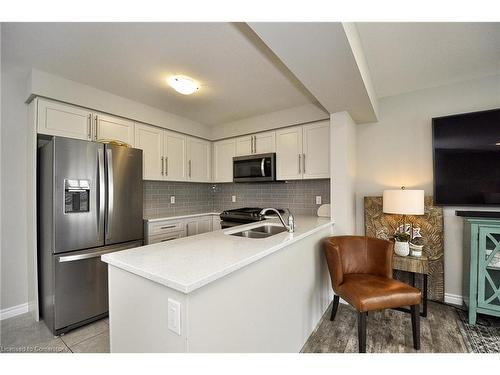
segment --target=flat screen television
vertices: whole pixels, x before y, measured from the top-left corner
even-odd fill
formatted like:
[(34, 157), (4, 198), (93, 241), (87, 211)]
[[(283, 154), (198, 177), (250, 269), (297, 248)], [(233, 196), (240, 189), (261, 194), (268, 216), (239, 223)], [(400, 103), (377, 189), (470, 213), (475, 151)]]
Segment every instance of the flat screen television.
[(434, 201), (435, 205), (470, 206), (500, 206), (500, 107), (499, 109), (433, 118), (432, 123), (433, 141)]

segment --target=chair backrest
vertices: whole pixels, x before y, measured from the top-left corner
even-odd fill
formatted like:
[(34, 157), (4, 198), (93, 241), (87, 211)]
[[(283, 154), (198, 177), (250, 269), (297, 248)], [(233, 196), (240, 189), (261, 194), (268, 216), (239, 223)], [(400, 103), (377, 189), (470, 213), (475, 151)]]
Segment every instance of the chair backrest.
[(327, 239), (324, 245), (324, 249), (334, 289), (342, 283), (344, 274), (372, 274), (392, 278), (392, 261), (393, 243), (389, 241), (365, 236), (335, 236)]

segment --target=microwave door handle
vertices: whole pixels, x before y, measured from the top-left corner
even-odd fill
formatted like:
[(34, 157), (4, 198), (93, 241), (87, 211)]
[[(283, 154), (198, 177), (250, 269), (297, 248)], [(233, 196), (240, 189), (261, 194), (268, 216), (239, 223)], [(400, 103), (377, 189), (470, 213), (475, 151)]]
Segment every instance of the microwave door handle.
[(262, 177), (266, 177), (265, 174), (265, 158), (262, 158), (260, 168), (261, 166), (261, 171)]
[(111, 223), (113, 215), (114, 188), (113, 175), (112, 148), (106, 148), (107, 164), (107, 178), (108, 182), (107, 191), (108, 195), (107, 198), (107, 206), (106, 229), (106, 239), (111, 239)]

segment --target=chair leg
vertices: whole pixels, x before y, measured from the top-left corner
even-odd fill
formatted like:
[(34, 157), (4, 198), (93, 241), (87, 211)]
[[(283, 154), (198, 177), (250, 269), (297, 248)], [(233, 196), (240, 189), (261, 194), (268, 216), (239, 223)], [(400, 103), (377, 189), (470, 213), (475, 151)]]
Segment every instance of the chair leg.
[(339, 303), (339, 297), (338, 295), (334, 295), (333, 305), (332, 306), (332, 310), (331, 314), (330, 321), (334, 321), (338, 309)]
[(366, 312), (358, 312), (358, 345), (359, 353), (366, 353), (366, 320), (368, 313)]
[(416, 350), (420, 350), (420, 305), (412, 305), (411, 308), (411, 317), (412, 327), (413, 341), (414, 347)]

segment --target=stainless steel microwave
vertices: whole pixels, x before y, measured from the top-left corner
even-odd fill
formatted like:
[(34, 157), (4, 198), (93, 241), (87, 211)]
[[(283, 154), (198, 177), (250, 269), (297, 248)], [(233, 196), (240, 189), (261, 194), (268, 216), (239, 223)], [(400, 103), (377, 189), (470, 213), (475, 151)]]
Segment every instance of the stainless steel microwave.
[(233, 182), (257, 182), (276, 181), (276, 153), (269, 153), (267, 154), (249, 155), (247, 156), (233, 157)]

